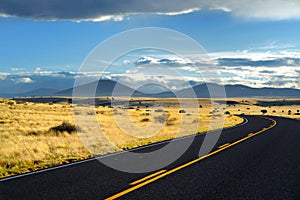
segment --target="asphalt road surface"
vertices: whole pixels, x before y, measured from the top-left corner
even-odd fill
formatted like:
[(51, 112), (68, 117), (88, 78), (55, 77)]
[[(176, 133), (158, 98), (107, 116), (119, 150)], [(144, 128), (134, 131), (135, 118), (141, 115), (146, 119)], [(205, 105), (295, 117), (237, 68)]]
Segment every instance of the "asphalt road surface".
[[(199, 158), (199, 150), (205, 135), (197, 135), (188, 149), (180, 158), (168, 166), (150, 173), (125, 173), (110, 168), (95, 159), (47, 170), (6, 179), (0, 179), (0, 200), (10, 199), (14, 200), (21, 199), (112, 199), (118, 198), (123, 199), (253, 199), (300, 199), (300, 122), (295, 120), (273, 117), (245, 116), (248, 122), (241, 126), (224, 130), (213, 150), (209, 154)], [(162, 147), (167, 144), (160, 144), (136, 150), (135, 153), (150, 152)], [(109, 156), (109, 158), (121, 160), (126, 157), (126, 153)], [(192, 139), (188, 137), (175, 142), (179, 148), (183, 141)], [(141, 155), (141, 161), (135, 164), (142, 164), (143, 160)], [(126, 158), (123, 163), (126, 164)]]

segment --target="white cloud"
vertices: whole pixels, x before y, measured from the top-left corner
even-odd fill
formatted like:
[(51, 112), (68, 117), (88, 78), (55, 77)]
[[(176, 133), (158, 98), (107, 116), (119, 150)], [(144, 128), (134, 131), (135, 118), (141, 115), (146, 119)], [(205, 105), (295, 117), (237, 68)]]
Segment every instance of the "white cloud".
[(300, 51), (290, 51), (286, 50), (282, 51), (258, 51), (248, 50), (245, 50), (241, 51), (233, 51), (217, 52), (213, 52), (208, 54), (211, 59), (215, 60), (219, 58), (232, 58), (247, 59), (255, 61), (259, 61), (273, 59), (280, 58), (284, 59), (285, 58), (299, 58), (300, 60)]
[(99, 22), (108, 21), (112, 20), (113, 21), (119, 22), (124, 20), (124, 16), (120, 15), (107, 15), (105, 16), (101, 16), (93, 18), (81, 19), (76, 20), (76, 22), (87, 21)]
[[(209, 54), (209, 55), (215, 62), (217, 65), (219, 59), (228, 59), (227, 62), (223, 62), (222, 64), (228, 64), (228, 66), (224, 65), (219, 65), (218, 67), (220, 72), (223, 74), (222, 79), (224, 83), (229, 84), (239, 84), (246, 85), (252, 87), (265, 87), (288, 88), (300, 88), (299, 81), (300, 73), (297, 72), (300, 70), (300, 51), (269, 51), (265, 52), (259, 51), (245, 50), (247, 51), (223, 52), (217, 52)], [(237, 62), (233, 61), (237, 60)]]
[(263, 1), (259, 0), (243, 0), (237, 1), (232, 0), (228, 1), (223, 1), (225, 5), (228, 4), (224, 7), (230, 8), (232, 13), (237, 16), (248, 18), (257, 19), (274, 20), (295, 19), (299, 19), (300, 17), (300, 2), (297, 0), (292, 0), (288, 1), (284, 0), (268, 0)]
[(5, 80), (9, 74), (7, 73), (1, 73), (0, 71), (0, 80)]
[(124, 66), (125, 65), (129, 65), (131, 63), (129, 59), (128, 61), (127, 59), (123, 61)]
[(33, 83), (34, 82), (31, 78), (27, 77), (22, 77), (24, 78), (19, 78), (14, 81), (17, 83)]
[(11, 71), (15, 72), (20, 71), (24, 71), (26, 69), (22, 68), (11, 68)]
[[(255, 45), (255, 48), (245, 50), (226, 52), (215, 52), (208, 55), (217, 66), (217, 70), (220, 74), (221, 80), (224, 84), (240, 84), (255, 87), (266, 87), (289, 88), (294, 87), (300, 89), (300, 50), (285, 48), (278, 50), (277, 47), (282, 46), (290, 47), (290, 45), (284, 45), (276, 43), (267, 43), (260, 45)], [(111, 71), (104, 74), (96, 71), (82, 72), (58, 72), (44, 71), (38, 68), (33, 72), (28, 72), (16, 71), (10, 74), (6, 73), (0, 73), (0, 80), (10, 79), (17, 83), (32, 83), (39, 76), (66, 78), (81, 78), (93, 81), (97, 80), (101, 77), (109, 79), (126, 81), (130, 84), (137, 85), (152, 80), (166, 85), (170, 88), (182, 88), (187, 81), (204, 82), (212, 82), (216, 81), (216, 75), (212, 69), (201, 68), (201, 73), (198, 73), (199, 68), (195, 67), (200, 61), (189, 60), (175, 55), (164, 54), (156, 56), (150, 53), (150, 56), (142, 56), (135, 62), (131, 57), (130, 60), (122, 60), (119, 67), (124, 71), (123, 75), (119, 70), (115, 72)], [(262, 46), (271, 46), (271, 51), (260, 51)], [(224, 63), (220, 64), (220, 59), (223, 59)], [(193, 56), (189, 54), (189, 58), (193, 58)], [(130, 71), (129, 67), (133, 67)]]
[(192, 9), (181, 10), (183, 11), (168, 12), (163, 13), (165, 12), (158, 12), (155, 14), (163, 15), (167, 15), (171, 16), (178, 15), (186, 14), (194, 12), (201, 10), (200, 8), (190, 8)]
[(135, 63), (137, 65), (152, 64), (156, 64), (170, 66), (181, 66), (190, 65), (194, 63), (191, 60), (183, 58), (176, 56), (172, 56), (168, 55), (167, 57), (156, 57), (144, 56), (138, 59)]
[[(153, 84), (163, 86), (160, 88), (166, 88), (174, 90), (181, 89), (188, 87), (189, 87), (189, 81), (203, 82), (204, 81), (199, 78), (188, 77), (182, 76), (175, 76), (171, 74), (157, 75), (159, 74), (149, 74), (141, 73), (137, 71), (137, 72), (133, 73), (121, 74), (114, 74), (110, 76), (110, 79), (112, 79), (124, 84), (134, 89), (137, 89), (144, 85)], [(163, 90), (159, 90), (161, 91), (156, 91), (157, 93), (159, 92), (163, 92)]]

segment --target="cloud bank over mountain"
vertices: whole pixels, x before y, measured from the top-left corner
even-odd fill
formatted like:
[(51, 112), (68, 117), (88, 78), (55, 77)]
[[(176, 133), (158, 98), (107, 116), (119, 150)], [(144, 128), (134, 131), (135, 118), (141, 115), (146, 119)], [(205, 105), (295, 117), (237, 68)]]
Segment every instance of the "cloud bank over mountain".
[[(122, 59), (118, 69), (125, 69), (124, 73), (111, 71), (105, 74), (100, 74), (96, 72), (62, 72), (44, 71), (40, 68), (32, 72), (27, 72), (20, 69), (13, 68), (10, 72), (0, 73), (0, 91), (3, 93), (12, 93), (25, 92), (40, 88), (48, 88), (60, 90), (73, 87), (75, 78), (81, 78), (93, 81), (97, 80), (101, 77), (117, 81), (129, 82), (133, 86), (140, 84), (142, 82), (153, 82), (160, 83), (174, 90), (181, 89), (185, 87), (192, 82), (196, 84), (203, 82), (209, 82), (221, 84), (239, 84), (257, 88), (263, 87), (286, 88), (296, 88), (300, 89), (300, 53), (297, 51), (256, 52), (246, 51), (222, 52), (210, 53), (211, 62), (214, 64), (222, 82), (215, 82), (213, 77), (206, 76), (205, 80), (199, 78), (206, 70), (202, 68), (197, 72), (197, 67), (200, 62), (188, 60), (180, 57), (167, 57), (151, 55), (142, 56), (125, 62), (125, 64)], [(175, 76), (176, 73), (168, 74), (169, 69), (176, 70), (181, 72), (185, 71), (182, 76)], [(131, 70), (127, 70), (128, 65), (133, 65)], [(166, 73), (163, 72), (165, 67)], [(152, 71), (151, 67), (154, 67)]]
[(23, 1), (15, 0), (2, 0), (0, 8), (0, 17), (12, 17), (27, 18), (37, 20), (60, 20), (83, 21), (105, 21), (109, 20), (122, 21), (127, 16), (141, 14), (175, 15), (184, 14), (204, 10), (217, 10), (230, 13), (234, 16), (249, 19), (275, 20), (296, 19), (300, 19), (300, 2), (297, 0), (284, 1), (286, 0), (270, 0), (266, 1), (256, 0), (242, 0), (238, 1), (232, 0), (217, 0), (213, 1), (201, 0), (188, 0), (190, 1), (174, 0), (171, 1), (167, 0), (116, 0), (75, 0), (77, 1), (69, 0), (46, 0), (42, 1), (38, 0), (27, 0)]

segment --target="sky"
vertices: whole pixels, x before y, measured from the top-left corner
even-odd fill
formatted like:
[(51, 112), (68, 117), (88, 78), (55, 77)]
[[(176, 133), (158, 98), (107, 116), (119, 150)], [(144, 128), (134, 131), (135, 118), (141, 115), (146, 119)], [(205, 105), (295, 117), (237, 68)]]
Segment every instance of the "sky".
[[(160, 27), (178, 31), (190, 37), (200, 44), (206, 51), (219, 72), (224, 84), (242, 84), (254, 87), (275, 87), (300, 88), (299, 78), (300, 74), (300, 2), (296, 0), (285, 1), (279, 0), (261, 1), (257, 0), (225, 1), (221, 0), (209, 1), (195, 0), (187, 1), (175, 0), (171, 2), (164, 0), (101, 0), (97, 1), (87, 0), (70, 1), (46, 0), (42, 2), (35, 0), (20, 1), (14, 0), (2, 0), (0, 6), (0, 84), (5, 85), (6, 89), (0, 86), (0, 90), (7, 92), (10, 84), (38, 84), (38, 76), (70, 77), (78, 75), (79, 68), (91, 51), (100, 43), (118, 33), (136, 28), (151, 27)], [(148, 64), (157, 63), (162, 59), (169, 59), (170, 63), (160, 63), (173, 67), (180, 59), (147, 54), (136, 56), (127, 61), (135, 68), (139, 60), (146, 59)], [(196, 73), (185, 65), (179, 64), (177, 68), (187, 69), (191, 73)], [(123, 65), (125, 58), (114, 64)], [(120, 77), (120, 71), (117, 75), (113, 78)]]

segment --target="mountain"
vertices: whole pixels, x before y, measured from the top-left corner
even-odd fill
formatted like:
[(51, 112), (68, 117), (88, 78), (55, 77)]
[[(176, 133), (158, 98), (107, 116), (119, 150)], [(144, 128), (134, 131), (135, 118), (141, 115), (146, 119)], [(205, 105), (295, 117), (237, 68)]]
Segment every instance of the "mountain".
[[(147, 95), (141, 92), (135, 90), (129, 87), (111, 80), (102, 80), (98, 81), (92, 82), (88, 84), (82, 85), (76, 87), (75, 90), (80, 92), (81, 93), (75, 96), (90, 97), (94, 96), (94, 95), (90, 93), (96, 88), (95, 96), (129, 96), (142, 97), (147, 96)], [(71, 88), (66, 90), (55, 93), (55, 96), (72, 96), (73, 94), (73, 88)]]
[(18, 96), (50, 96), (58, 92), (59, 91), (54, 89), (48, 88), (41, 88), (34, 90), (24, 93), (23, 93)]
[(226, 85), (225, 88), (227, 97), (300, 97), (300, 90), (296, 89), (288, 88), (253, 88), (242, 85)]
[(34, 96), (51, 96), (58, 92), (58, 90), (47, 88), (38, 88), (40, 89), (33, 90), (23, 93), (8, 93), (0, 94), (0, 97), (10, 98), (17, 97)]
[[(247, 86), (241, 85), (221, 85), (210, 83), (195, 85), (191, 86), (194, 91), (194, 96), (191, 89), (183, 89), (176, 92), (177, 97), (184, 98), (190, 98), (195, 97), (200, 98), (219, 97), (223, 97), (221, 94), (226, 90), (226, 97), (300, 97), (300, 90), (296, 89), (288, 88), (252, 88)], [(127, 86), (112, 80), (100, 80), (76, 87), (74, 91), (78, 91), (82, 92), (77, 96), (87, 97), (91, 97), (94, 95), (89, 92), (96, 88), (95, 96), (122, 96), (126, 97), (130, 96), (134, 97), (165, 98), (176, 98), (175, 94), (169, 91), (159, 92), (164, 90), (164, 88), (159, 88), (157, 84), (144, 86), (140, 89), (144, 92), (136, 91), (130, 87)], [(73, 87), (66, 90), (60, 91), (54, 89), (46, 88), (40, 88), (23, 93), (6, 93), (0, 94), (1, 97), (11, 98), (13, 97), (36, 96), (73, 96)], [(211, 97), (208, 88), (214, 93)], [(153, 86), (153, 90), (145, 90), (148, 88)], [(157, 93), (154, 92), (156, 89)], [(146, 91), (151, 91), (147, 93)]]
[[(206, 84), (202, 84), (194, 86), (193, 88), (197, 97), (200, 98), (205, 98), (210, 97), (208, 86), (213, 93), (212, 97), (222, 97), (222, 95), (221, 95), (225, 88), (226, 93), (226, 97), (300, 97), (300, 90), (296, 89), (286, 88), (252, 88), (247, 86), (241, 85), (226, 85), (222, 86), (217, 84), (208, 83)], [(192, 97), (189, 89), (184, 89), (177, 92), (181, 95), (179, 96)]]
[[(192, 94), (190, 89), (183, 89), (176, 92), (177, 96), (183, 98), (189, 98), (193, 97), (202, 98), (207, 98), (211, 97), (208, 88), (213, 92), (213, 97), (223, 97), (221, 94), (226, 90), (226, 97), (300, 97), (300, 90), (296, 89), (288, 88), (252, 88), (247, 86), (241, 85), (221, 85), (210, 83), (204, 84), (199, 84), (192, 87), (194, 91), (195, 96)], [(97, 81), (85, 85), (79, 86), (75, 89), (80, 89), (82, 92), (80, 96), (91, 96), (90, 92), (92, 88), (96, 88), (96, 96), (125, 96), (142, 97), (165, 98), (172, 98), (176, 97), (173, 93), (168, 91), (154, 94), (154, 93), (148, 94), (144, 92), (138, 91), (134, 91), (134, 89), (124, 85), (111, 80), (100, 80), (99, 83)], [(56, 96), (72, 96), (73, 88), (72, 88), (53, 94)], [(118, 90), (118, 94), (113, 94), (113, 89), (117, 86)]]
[(10, 74), (5, 77), (0, 78), (0, 96), (7, 96), (11, 97), (17, 95), (19, 95), (36, 90), (40, 90), (42, 88), (52, 88), (56, 90), (61, 91), (73, 87), (74, 83), (74, 78), (76, 74), (65, 72), (56, 72), (50, 73), (42, 72), (44, 73), (36, 74), (29, 73), (21, 74)]

